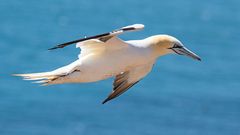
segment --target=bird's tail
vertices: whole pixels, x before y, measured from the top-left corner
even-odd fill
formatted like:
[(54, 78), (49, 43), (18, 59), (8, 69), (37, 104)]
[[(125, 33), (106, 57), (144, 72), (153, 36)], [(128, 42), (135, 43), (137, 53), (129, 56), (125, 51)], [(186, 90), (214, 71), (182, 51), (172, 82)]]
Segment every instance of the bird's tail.
[(18, 76), (23, 77), (24, 80), (28, 80), (35, 81), (32, 83), (39, 83), (43, 86), (45, 86), (51, 84), (55, 84), (54, 81), (55, 80), (63, 75), (58, 74), (54, 74), (54, 72), (43, 72), (41, 73), (37, 73), (21, 74), (13, 74), (13, 76)]

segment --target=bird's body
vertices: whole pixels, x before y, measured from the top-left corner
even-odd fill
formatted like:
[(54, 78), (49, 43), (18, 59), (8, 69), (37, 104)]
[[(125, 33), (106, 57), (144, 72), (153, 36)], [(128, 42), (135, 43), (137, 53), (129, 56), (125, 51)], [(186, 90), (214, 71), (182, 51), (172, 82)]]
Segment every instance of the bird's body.
[[(104, 102), (104, 103), (118, 96), (124, 92), (135, 84), (149, 73), (158, 57), (169, 53), (173, 53), (182, 54), (181, 50), (174, 49), (174, 45), (178, 44), (178, 48), (183, 48), (181, 42), (175, 38), (167, 35), (160, 35), (152, 36), (148, 38), (140, 40), (123, 41), (116, 36), (126, 31), (132, 31), (142, 29), (144, 25), (131, 25), (133, 26), (128, 26), (116, 31), (114, 31), (109, 34), (103, 34), (104, 36), (100, 35), (99, 37), (85, 40), (83, 39), (79, 39), (82, 41), (77, 43), (76, 47), (79, 47), (81, 50), (78, 60), (64, 67), (48, 72), (28, 74), (18, 74), (28, 80), (41, 80), (37, 83), (43, 83), (43, 85), (55, 84), (70, 83), (79, 83), (94, 82), (112, 77), (115, 77), (114, 83), (114, 87), (113, 91), (110, 95)], [(199, 57), (185, 48), (184, 49), (194, 58), (199, 60)], [(64, 46), (69, 44), (64, 44)]]
[[(55, 80), (49, 84), (60, 83), (70, 83), (75, 82), (73, 83), (84, 82), (93, 82), (109, 78), (117, 75), (121, 73), (121, 72), (133, 70), (135, 68), (139, 67), (143, 67), (146, 65), (153, 65), (155, 62), (156, 58), (157, 57), (152, 55), (152, 48), (151, 48), (147, 46), (143, 47), (144, 46), (137, 46), (132, 44), (133, 42), (132, 41), (128, 42), (125, 42), (118, 39), (113, 39), (113, 41), (108, 43), (110, 47), (112, 45), (121, 46), (119, 47), (113, 47), (109, 49), (104, 48), (104, 46), (109, 46), (105, 43), (102, 43), (106, 45), (104, 45), (100, 47), (99, 43), (96, 48), (99, 47), (96, 51), (92, 51), (91, 54), (84, 55), (80, 55), (78, 60), (67, 66), (56, 70), (56, 71), (53, 72), (59, 71), (57, 72), (63, 72), (63, 74), (68, 70), (70, 74), (66, 76), (65, 76), (59, 80)], [(71, 74), (71, 72), (71, 71), (75, 71), (73, 70), (77, 71)], [(78, 45), (81, 46), (82, 44)]]

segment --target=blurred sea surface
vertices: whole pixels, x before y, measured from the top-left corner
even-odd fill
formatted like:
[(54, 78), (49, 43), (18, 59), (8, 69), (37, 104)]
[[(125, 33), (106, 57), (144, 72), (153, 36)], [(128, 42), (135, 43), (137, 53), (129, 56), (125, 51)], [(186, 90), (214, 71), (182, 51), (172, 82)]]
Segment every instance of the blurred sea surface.
[[(0, 53), (1, 59), (0, 74), (0, 135), (74, 135), (78, 134), (87, 135), (160, 135), (240, 135), (240, 129), (240, 52), (240, 46), (239, 42), (240, 36), (240, 0), (204, 0), (200, 1), (192, 0), (181, 1), (177, 0), (170, 1), (164, 0), (127, 0), (115, 1), (107, 0), (103, 1), (85, 0), (52, 0), (30, 1), (8, 0), (0, 3)], [(146, 26), (144, 31), (122, 35), (121, 38), (125, 40), (140, 39), (157, 34), (168, 34), (177, 37), (190, 49), (202, 57), (202, 62), (198, 62), (188, 58), (175, 55), (169, 55), (160, 58), (150, 74), (143, 80), (120, 97), (104, 105), (100, 103), (111, 92), (113, 78), (95, 83), (81, 84), (69, 84), (41, 87), (10, 75), (14, 73), (23, 73), (47, 71), (66, 65), (76, 60), (79, 50), (73, 46), (51, 52), (46, 50), (59, 43), (97, 34), (135, 23), (142, 23)]]

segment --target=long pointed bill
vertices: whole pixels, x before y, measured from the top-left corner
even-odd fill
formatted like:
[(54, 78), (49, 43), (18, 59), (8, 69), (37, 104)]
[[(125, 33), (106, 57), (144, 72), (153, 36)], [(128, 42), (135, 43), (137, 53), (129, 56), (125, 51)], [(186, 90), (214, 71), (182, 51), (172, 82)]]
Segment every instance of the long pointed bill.
[(191, 51), (189, 50), (185, 47), (181, 47), (181, 48), (172, 49), (175, 50), (173, 51), (180, 55), (183, 55), (193, 58), (193, 59), (201, 61), (201, 58), (197, 55)]

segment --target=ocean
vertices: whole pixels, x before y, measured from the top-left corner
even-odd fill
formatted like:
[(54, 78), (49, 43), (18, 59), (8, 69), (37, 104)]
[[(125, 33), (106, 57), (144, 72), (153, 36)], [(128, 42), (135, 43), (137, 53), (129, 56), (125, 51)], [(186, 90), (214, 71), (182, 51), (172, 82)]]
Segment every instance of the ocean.
[[(119, 1), (109, 0), (102, 1), (92, 0), (50, 0), (32, 1), (9, 0), (0, 2), (0, 55), (1, 59), (0, 74), (0, 135), (161, 135), (240, 135), (240, 129), (240, 52), (240, 46), (239, 41), (240, 37), (240, 0), (204, 0), (200, 1), (192, 0), (181, 1), (177, 0), (170, 1), (164, 0), (123, 0)], [(157, 34), (167, 34), (177, 37), (190, 49), (203, 58), (201, 62), (195, 61), (189, 58), (175, 55), (168, 55), (160, 58), (149, 75), (123, 95), (112, 101), (103, 105), (101, 103), (111, 91), (113, 78), (94, 83), (56, 85), (43, 87), (10, 75), (16, 73), (23, 73), (49, 71), (68, 64), (76, 60), (80, 50), (72, 46), (53, 51), (46, 50), (57, 44), (84, 37), (110, 31), (116, 28), (141, 22), (145, 26), (145, 30), (120, 36), (123, 40), (140, 39)]]

